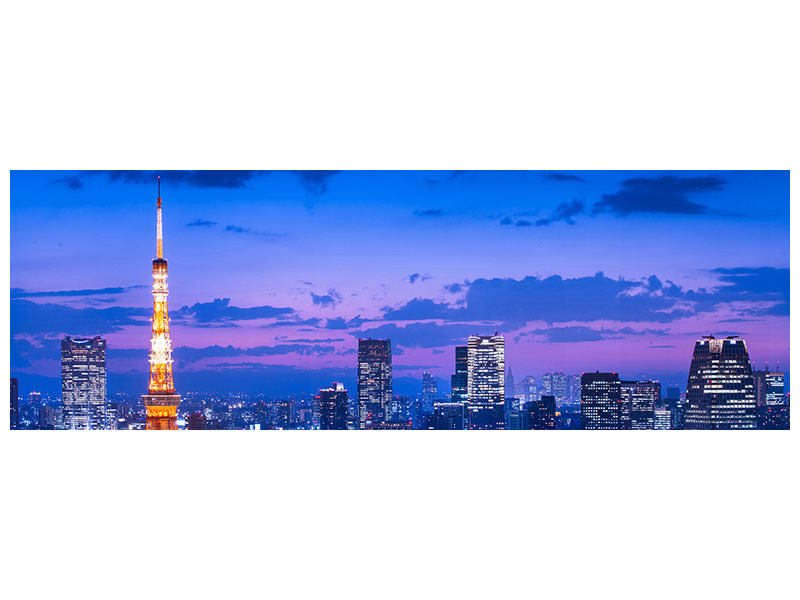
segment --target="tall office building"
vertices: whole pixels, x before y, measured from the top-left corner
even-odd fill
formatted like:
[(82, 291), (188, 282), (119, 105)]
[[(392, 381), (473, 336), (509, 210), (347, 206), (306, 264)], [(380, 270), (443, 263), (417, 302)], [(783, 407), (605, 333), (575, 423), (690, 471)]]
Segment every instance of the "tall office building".
[(581, 390), (581, 375), (569, 375), (566, 379), (566, 400), (565, 404), (578, 406), (580, 402)]
[(89, 339), (74, 338), (67, 336), (61, 341), (62, 403), (64, 429), (107, 429), (106, 366), (106, 341), (100, 336)]
[(661, 386), (659, 381), (622, 381), (621, 386), (621, 429), (650, 430), (654, 428), (654, 412), (661, 397)]
[(468, 428), (473, 429), (503, 429), (505, 425), (505, 345), (503, 336), (496, 333), (494, 336), (482, 336), (472, 335), (468, 339), (467, 414)]
[(581, 378), (581, 428), (588, 430), (613, 430), (621, 428), (621, 383), (617, 373), (584, 373)]
[(19, 399), (18, 380), (15, 378), (10, 378), (10, 429), (15, 430), (19, 428)]
[(526, 376), (522, 382), (522, 399), (525, 404), (539, 399), (539, 390), (535, 378), (532, 376)]
[(505, 380), (505, 398), (514, 398), (516, 394), (515, 383), (512, 371), (509, 366)]
[(556, 398), (552, 395), (542, 395), (540, 399), (531, 402), (526, 405), (526, 413), (527, 429), (536, 430), (552, 430), (556, 429)]
[(320, 430), (347, 430), (348, 404), (348, 396), (347, 391), (341, 383), (334, 382), (331, 387), (321, 390), (318, 397), (319, 413), (319, 426)]
[(381, 422), (386, 419), (386, 414), (392, 399), (392, 373), (391, 340), (369, 339), (359, 339), (358, 348), (358, 359), (357, 390), (359, 410), (359, 429), (368, 429), (373, 423)]
[(567, 378), (563, 372), (554, 372), (552, 373), (547, 373), (542, 376), (541, 395), (550, 395), (555, 397), (557, 405), (562, 405), (567, 400)]
[(435, 377), (432, 376), (428, 371), (424, 371), (422, 377), (422, 410), (424, 414), (428, 415), (433, 413), (433, 407), (438, 395), (438, 385)]
[(757, 425), (755, 392), (751, 364), (744, 339), (733, 336), (721, 339), (708, 336), (696, 341), (688, 378), (684, 422), (685, 429), (755, 429)]
[(153, 308), (151, 349), (149, 357), (150, 371), (148, 394), (141, 396), (146, 410), (146, 429), (151, 430), (176, 430), (177, 409), (181, 399), (174, 389), (172, 351), (167, 304), (168, 289), (167, 278), (167, 262), (163, 254), (162, 215), (162, 199), (160, 195), (160, 176), (158, 182), (157, 213), (157, 252), (152, 264), (154, 304)]
[(451, 402), (467, 402), (467, 396), (468, 360), (468, 350), (467, 346), (455, 346), (455, 372), (451, 378)]

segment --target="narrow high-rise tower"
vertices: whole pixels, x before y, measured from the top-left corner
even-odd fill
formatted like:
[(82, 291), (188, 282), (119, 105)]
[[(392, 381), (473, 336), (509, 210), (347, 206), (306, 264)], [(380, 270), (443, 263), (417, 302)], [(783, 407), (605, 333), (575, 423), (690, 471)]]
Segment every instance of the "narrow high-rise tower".
[(167, 262), (163, 256), (162, 213), (159, 176), (158, 181), (157, 216), (157, 255), (153, 263), (153, 292), (154, 300), (150, 359), (150, 374), (148, 394), (142, 396), (147, 415), (146, 428), (154, 430), (167, 430), (176, 429), (177, 408), (180, 402), (180, 395), (175, 393), (172, 368), (171, 345), (167, 304), (168, 287), (167, 282)]

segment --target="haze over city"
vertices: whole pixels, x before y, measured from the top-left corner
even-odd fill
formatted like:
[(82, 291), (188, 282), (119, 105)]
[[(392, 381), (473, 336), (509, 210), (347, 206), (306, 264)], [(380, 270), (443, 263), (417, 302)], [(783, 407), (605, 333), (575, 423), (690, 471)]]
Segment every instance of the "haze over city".
[(155, 254), (154, 208), (156, 174), (161, 174), (164, 205), (164, 252), (169, 261), (170, 311), (176, 387), (184, 391), (311, 392), (338, 380), (353, 388), (358, 338), (391, 338), (396, 393), (418, 391), (423, 369), (447, 383), (453, 371), (453, 348), (472, 334), (490, 335), (496, 330), (505, 335), (507, 364), (517, 377), (548, 372), (615, 371), (630, 377), (648, 376), (684, 388), (694, 341), (704, 335), (745, 337), (754, 368), (789, 364), (789, 172), (613, 172), (309, 171), (287, 172), (226, 171), (16, 172), (11, 175), (11, 372), (27, 385), (54, 391), (60, 389), (60, 339), (65, 335), (105, 337), (108, 343), (109, 393), (141, 393), (146, 386), (152, 307), (150, 264)]

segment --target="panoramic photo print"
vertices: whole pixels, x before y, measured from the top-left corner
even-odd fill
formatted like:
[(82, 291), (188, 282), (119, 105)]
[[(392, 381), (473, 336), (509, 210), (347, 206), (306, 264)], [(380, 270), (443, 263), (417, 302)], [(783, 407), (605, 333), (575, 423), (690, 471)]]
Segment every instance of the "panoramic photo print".
[(171, 171), (11, 171), (10, 407), (12, 430), (561, 430), (789, 429), (789, 171)]

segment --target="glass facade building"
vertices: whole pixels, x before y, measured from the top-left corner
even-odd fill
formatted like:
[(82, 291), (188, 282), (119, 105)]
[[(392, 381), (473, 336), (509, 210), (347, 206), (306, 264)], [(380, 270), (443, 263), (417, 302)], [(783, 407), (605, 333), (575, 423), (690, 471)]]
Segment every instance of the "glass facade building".
[(708, 336), (696, 342), (690, 368), (687, 386), (684, 425), (685, 429), (755, 429), (757, 425), (754, 380), (749, 356), (744, 339), (731, 336), (721, 339)]
[(621, 383), (617, 373), (607, 373), (596, 372), (592, 373), (584, 373), (581, 378), (581, 428), (587, 430), (612, 430), (621, 429), (622, 421), (621, 400)]
[(505, 344), (504, 337), (495, 333), (495, 336), (481, 336), (473, 335), (468, 338), (467, 367), (467, 409), (469, 429), (504, 429), (506, 420), (505, 409)]
[(359, 429), (367, 429), (371, 424), (384, 421), (392, 399), (392, 368), (391, 341), (378, 339), (359, 339), (358, 348), (358, 363), (357, 384)]
[(62, 403), (64, 429), (109, 429), (107, 410), (106, 383), (106, 341), (100, 336), (89, 339), (74, 338), (67, 336), (61, 341)]

